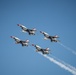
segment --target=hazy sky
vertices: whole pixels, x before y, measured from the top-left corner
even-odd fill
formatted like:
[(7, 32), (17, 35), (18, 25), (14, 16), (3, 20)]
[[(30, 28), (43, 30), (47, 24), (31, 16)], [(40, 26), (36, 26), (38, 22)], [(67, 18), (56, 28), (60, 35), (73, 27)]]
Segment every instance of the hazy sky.
[[(73, 54), (57, 43), (53, 43), (48, 40), (47, 41), (43, 39), (45, 37), (38, 31), (44, 31), (50, 34), (51, 35), (59, 35), (60, 38), (59, 39), (64, 45), (69, 47), (76, 51), (76, 14), (76, 1), (74, 0), (0, 0), (0, 41), (1, 44), (0, 49), (0, 75), (72, 75), (71, 73), (61, 68), (57, 65), (35, 52), (36, 49), (35, 48), (31, 46), (27, 47), (23, 47), (19, 44), (20, 45), (16, 45), (14, 40), (9, 37), (12, 35), (13, 35), (23, 40), (29, 39), (30, 40), (30, 44), (35, 43), (33, 44), (37, 44), (43, 48), (49, 47), (51, 49), (53, 57), (54, 56), (55, 56), (61, 60), (62, 60), (71, 65), (75, 67), (76, 67), (76, 55)], [(37, 30), (37, 32), (35, 36), (30, 36), (26, 33), (22, 33), (20, 27), (17, 26), (17, 24), (22, 24), (26, 26), (28, 28), (36, 28)]]

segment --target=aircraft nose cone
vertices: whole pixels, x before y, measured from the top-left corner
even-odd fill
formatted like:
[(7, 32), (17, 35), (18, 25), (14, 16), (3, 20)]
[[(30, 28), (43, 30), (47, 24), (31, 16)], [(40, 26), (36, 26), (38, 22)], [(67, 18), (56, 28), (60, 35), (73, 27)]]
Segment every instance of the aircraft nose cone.
[(42, 31), (39, 32), (42, 33)]
[(34, 44), (31, 45), (34, 46)]
[(10, 36), (11, 38), (13, 37), (11, 36)]
[(20, 26), (18, 23), (17, 26)]
[(43, 34), (45, 32), (41, 31), (39, 32)]

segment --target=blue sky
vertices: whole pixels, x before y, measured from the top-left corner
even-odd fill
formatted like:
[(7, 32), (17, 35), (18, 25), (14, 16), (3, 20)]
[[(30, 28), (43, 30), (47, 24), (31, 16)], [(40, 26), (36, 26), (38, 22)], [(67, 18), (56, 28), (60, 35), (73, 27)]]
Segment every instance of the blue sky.
[[(59, 35), (60, 38), (59, 39), (61, 42), (62, 43), (71, 48), (75, 50), (73, 51), (76, 51), (76, 33), (75, 35), (76, 29), (76, 1), (74, 0), (0, 0), (0, 41), (1, 44), (0, 49), (0, 75), (72, 75), (72, 74), (65, 70), (61, 68), (57, 65), (51, 62), (37, 53), (35, 52), (35, 48), (30, 46), (28, 47), (23, 47), (20, 45), (16, 45), (13, 39), (10, 38), (11, 34), (12, 35), (16, 36), (23, 40), (29, 39), (30, 40), (30, 44), (32, 43), (37, 44), (44, 48), (49, 47), (52, 51), (52, 55), (53, 55), (69, 64), (70, 64), (75, 67), (76, 67), (76, 55), (74, 55), (70, 52), (61, 46), (57, 43), (52, 43), (49, 41), (47, 41), (43, 40), (43, 35), (38, 32), (42, 30), (50, 34), (51, 35)], [(36, 28), (37, 30), (37, 32), (35, 36), (29, 36), (26, 32), (26, 34), (21, 32), (21, 30), (17, 25), (17, 24), (22, 24), (24, 25), (28, 28)]]

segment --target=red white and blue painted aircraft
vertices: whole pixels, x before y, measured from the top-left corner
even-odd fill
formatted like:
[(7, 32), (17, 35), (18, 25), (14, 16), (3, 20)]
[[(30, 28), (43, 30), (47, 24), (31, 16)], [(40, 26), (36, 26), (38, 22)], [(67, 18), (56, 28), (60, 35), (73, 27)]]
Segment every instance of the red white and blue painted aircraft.
[(41, 32), (44, 36), (45, 41), (46, 40), (50, 39), (52, 43), (53, 42), (58, 42), (60, 41), (56, 39), (60, 37), (58, 35), (52, 36), (51, 36), (47, 33), (43, 31), (40, 31), (40, 34)]
[(47, 48), (45, 49), (40, 47), (40, 46), (32, 44), (32, 47), (33, 45), (36, 49), (36, 52), (42, 52), (44, 54), (50, 54), (50, 53), (49, 50), (50, 52), (49, 48)]
[(21, 44), (23, 46), (28, 46), (29, 42), (29, 40), (24, 40), (26, 41), (21, 40), (18, 38), (14, 36), (9, 36), (12, 38), (16, 41), (15, 44)]
[(21, 24), (17, 24), (20, 28), (21, 26), (22, 32), (26, 32), (30, 35), (35, 35), (36, 30), (37, 32), (36, 28), (30, 29), (26, 28), (25, 26)]

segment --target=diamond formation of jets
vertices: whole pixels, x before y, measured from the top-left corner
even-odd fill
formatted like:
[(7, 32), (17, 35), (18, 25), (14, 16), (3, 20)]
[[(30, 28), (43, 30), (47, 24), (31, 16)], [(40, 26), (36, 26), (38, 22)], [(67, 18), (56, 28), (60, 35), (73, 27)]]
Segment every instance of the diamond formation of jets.
[(17, 24), (20, 28), (21, 26), (22, 32), (26, 32), (30, 35), (35, 35), (36, 29), (37, 28), (29, 29), (25, 27), (25, 26), (21, 24)]
[(14, 43), (19, 44), (21, 44), (23, 46), (28, 46), (29, 42), (29, 40), (24, 40), (26, 41), (21, 40), (18, 38), (14, 36), (11, 36), (11, 38), (13, 38), (16, 42)]
[[(51, 40), (51, 42), (60, 42), (58, 41), (60, 40), (56, 39), (60, 37), (58, 35), (52, 36), (51, 36), (47, 33), (43, 31), (40, 31), (40, 33), (44, 35), (44, 39), (46, 40), (50, 39), (48, 40)], [(36, 28), (30, 29), (26, 28), (25, 26), (21, 24), (17, 24), (20, 28), (21, 26), (22, 32), (26, 32), (30, 35), (35, 35), (36, 30), (37, 32)], [(25, 41), (18, 38), (14, 36), (12, 36), (10, 37), (14, 39), (16, 44), (21, 44), (23, 46), (29, 46), (29, 40), (25, 40)], [(41, 48), (40, 46), (33, 44), (31, 45), (34, 46), (36, 48), (36, 52), (42, 52), (42, 54), (50, 54), (50, 49), (48, 48)]]
[[(22, 40), (16, 37), (16, 36), (10, 36), (11, 38), (14, 39), (16, 44), (21, 44), (22, 46), (32, 46), (35, 47), (37, 53), (37, 52), (42, 55), (46, 58), (53, 62), (53, 63), (57, 64), (59, 66), (64, 69), (72, 73), (72, 74), (76, 74), (76, 72), (75, 72), (75, 68), (72, 66), (66, 63), (62, 63), (61, 59), (60, 61), (57, 61), (56, 59), (52, 58), (48, 54), (50, 54), (51, 52), (50, 52), (51, 51), (49, 47), (46, 48), (43, 48), (38, 45), (34, 44), (29, 45), (30, 42), (29, 42), (29, 40)], [(58, 35), (53, 36), (49, 35), (49, 34), (43, 31), (40, 31), (40, 33), (44, 35), (44, 38), (45, 40), (50, 40), (51, 42), (61, 42), (58, 39), (59, 37)], [(24, 25), (21, 24), (17, 24), (19, 27), (21, 27), (22, 30), (22, 32), (27, 32), (29, 35), (35, 35), (35, 33), (37, 31), (36, 28), (33, 28), (33, 29), (29, 29), (25, 27)], [(69, 51), (71, 51), (71, 49), (61, 43), (59, 43), (60, 45), (69, 50)], [(74, 53), (74, 52), (73, 52)], [(61, 61), (61, 62), (60, 61)], [(64, 67), (63, 67), (64, 66)], [(69, 66), (70, 66), (70, 67)]]

